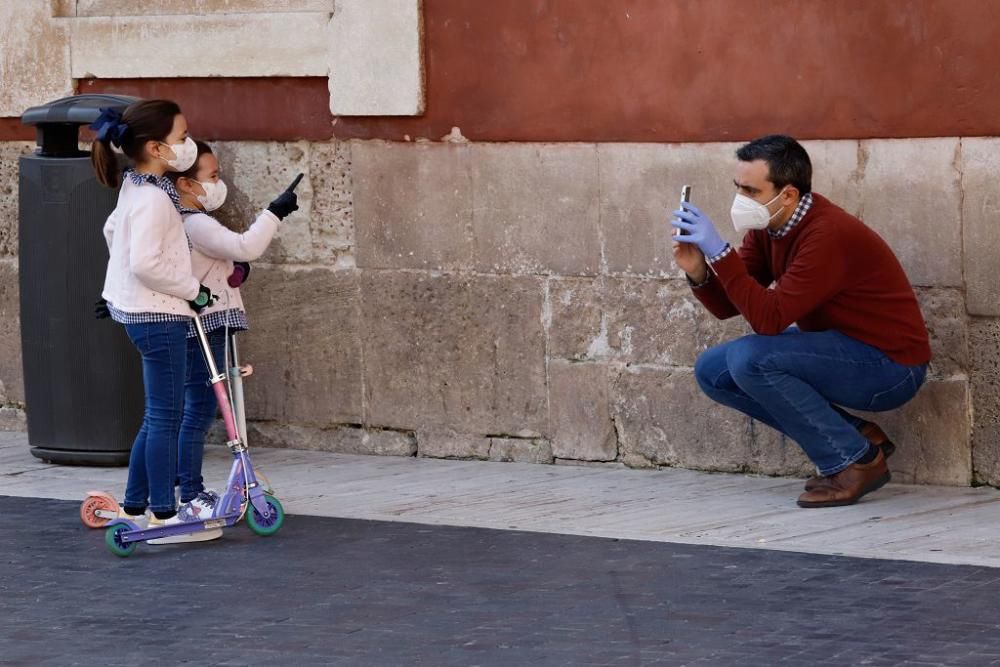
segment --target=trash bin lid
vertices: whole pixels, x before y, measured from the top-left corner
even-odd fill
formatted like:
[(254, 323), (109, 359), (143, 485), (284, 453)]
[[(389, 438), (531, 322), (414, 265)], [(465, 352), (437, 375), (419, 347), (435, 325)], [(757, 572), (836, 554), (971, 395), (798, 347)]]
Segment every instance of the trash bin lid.
[(100, 114), (100, 108), (116, 108), (123, 111), (127, 106), (141, 99), (136, 97), (120, 95), (96, 94), (84, 94), (64, 98), (42, 105), (31, 107), (25, 111), (21, 118), (22, 123), (28, 125), (65, 124), (88, 124), (94, 122)]

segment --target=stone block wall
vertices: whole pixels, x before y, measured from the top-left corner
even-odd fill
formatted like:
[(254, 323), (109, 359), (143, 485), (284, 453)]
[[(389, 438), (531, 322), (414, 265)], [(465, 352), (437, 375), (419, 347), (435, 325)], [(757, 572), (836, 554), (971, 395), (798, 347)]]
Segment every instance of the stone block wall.
[[(795, 444), (702, 396), (692, 376), (693, 361), (708, 347), (749, 332), (741, 320), (715, 321), (695, 300), (672, 262), (667, 218), (683, 183), (693, 184), (693, 199), (737, 242), (728, 221), (735, 144), (565, 144), (437, 142), (224, 142), (216, 145), (231, 190), (225, 216), (231, 224), (244, 224), (301, 170), (300, 210), (290, 216), (244, 290), (253, 330), (244, 337), (244, 355), (257, 371), (247, 384), (253, 444), (379, 454), (642, 467), (665, 465), (707, 470), (805, 476), (812, 469)], [(936, 354), (929, 383), (909, 406), (877, 418), (901, 446), (892, 464), (899, 481), (945, 484), (1000, 483), (1000, 199), (993, 182), (1000, 139), (929, 139), (805, 142), (815, 167), (814, 187), (875, 228), (896, 250), (917, 289)], [(0, 144), (0, 376), (0, 400), (13, 405), (23, 400), (16, 323), (16, 180), (11, 165), (25, 144)]]
[(34, 149), (34, 145), (26, 142), (0, 142), (0, 428), (27, 427), (22, 414), (17, 414), (23, 409), (24, 393), (20, 345), (19, 292), (17, 255), (18, 251), (18, 158)]
[[(424, 96), (421, 6), (419, 0), (11, 0), (0, 5), (0, 117), (18, 117), (27, 107), (73, 94), (82, 79), (259, 77), (264, 78), (315, 77), (327, 79), (329, 114), (360, 116), (411, 116), (423, 113)], [(199, 49), (176, 48), (178, 43), (199, 43)], [(171, 54), (167, 57), (135, 57), (140, 53)]]

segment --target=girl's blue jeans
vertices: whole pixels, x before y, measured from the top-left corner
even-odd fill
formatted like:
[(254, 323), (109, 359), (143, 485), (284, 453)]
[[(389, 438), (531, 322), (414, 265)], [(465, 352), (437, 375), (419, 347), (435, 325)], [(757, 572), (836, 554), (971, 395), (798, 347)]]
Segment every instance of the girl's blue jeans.
[(127, 334), (141, 355), (145, 396), (145, 407), (142, 425), (134, 441), (130, 456), (128, 479), (123, 505), (131, 509), (148, 508), (154, 512), (172, 512), (176, 510), (174, 487), (177, 463), (177, 447), (184, 402), (184, 389), (187, 365), (186, 337), (188, 326), (187, 321), (175, 322), (151, 322), (125, 325)]
[[(178, 475), (180, 487), (180, 499), (182, 503), (192, 500), (204, 489), (202, 473), (202, 465), (205, 437), (217, 414), (216, 396), (210, 383), (209, 370), (197, 338), (188, 338), (186, 346), (187, 372), (184, 387), (183, 415), (179, 432), (178, 449)], [(226, 333), (224, 329), (218, 329), (208, 333), (208, 338), (218, 370), (226, 373), (225, 356)]]

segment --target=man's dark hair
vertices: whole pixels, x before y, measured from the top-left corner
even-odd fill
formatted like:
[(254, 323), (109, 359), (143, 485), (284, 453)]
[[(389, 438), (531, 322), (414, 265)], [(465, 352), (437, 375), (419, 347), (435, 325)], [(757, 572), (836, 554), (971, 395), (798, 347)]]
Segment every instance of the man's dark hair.
[(756, 139), (740, 147), (735, 154), (740, 161), (749, 162), (760, 160), (767, 162), (769, 174), (768, 179), (779, 190), (788, 185), (794, 186), (802, 196), (811, 192), (812, 167), (808, 154), (801, 144), (791, 137), (783, 135), (768, 135)]

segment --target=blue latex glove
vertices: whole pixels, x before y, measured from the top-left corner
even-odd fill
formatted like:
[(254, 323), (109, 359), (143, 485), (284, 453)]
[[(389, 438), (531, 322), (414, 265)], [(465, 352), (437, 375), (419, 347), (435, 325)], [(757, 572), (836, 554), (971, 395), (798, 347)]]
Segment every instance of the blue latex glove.
[(674, 241), (696, 244), (705, 256), (709, 258), (719, 254), (726, 248), (727, 242), (720, 237), (712, 221), (694, 205), (688, 202), (684, 202), (681, 209), (674, 211), (674, 218), (671, 222), (672, 226), (680, 230), (681, 234), (673, 237)]

